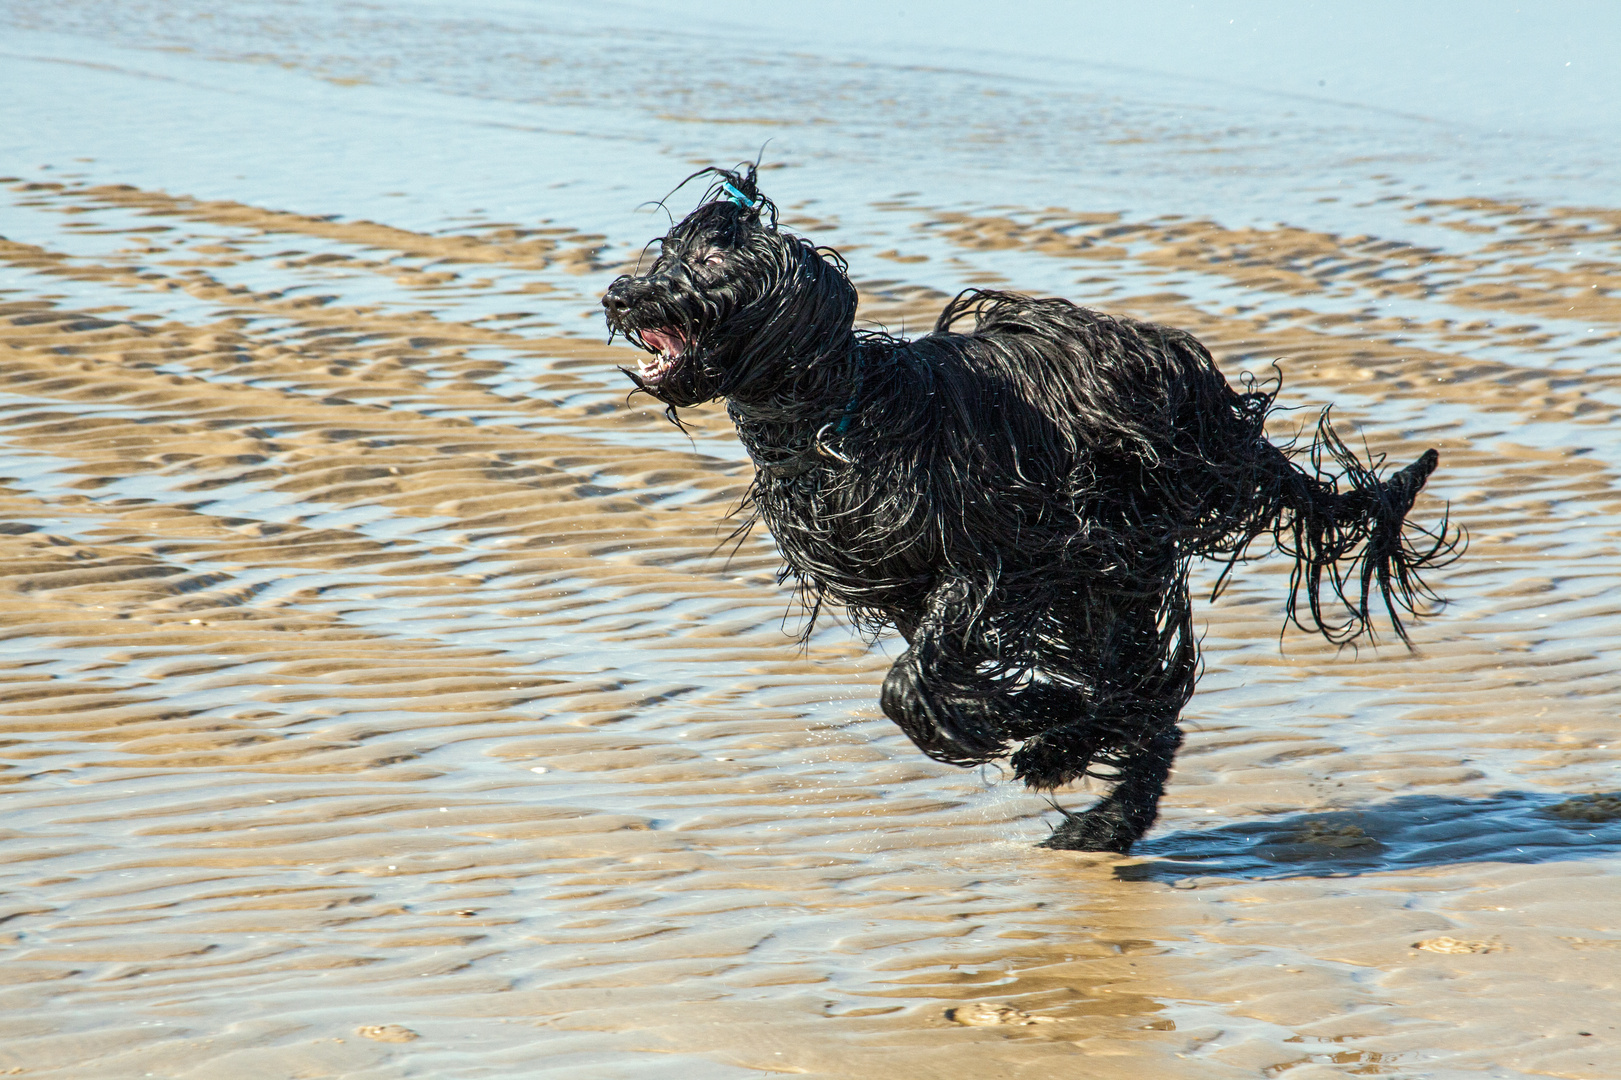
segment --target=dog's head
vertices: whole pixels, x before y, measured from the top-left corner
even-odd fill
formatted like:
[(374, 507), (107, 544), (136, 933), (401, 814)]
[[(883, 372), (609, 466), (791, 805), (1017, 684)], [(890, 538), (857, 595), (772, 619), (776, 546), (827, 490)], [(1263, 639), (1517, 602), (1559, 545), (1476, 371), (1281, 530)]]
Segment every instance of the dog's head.
[(758, 192), (753, 165), (733, 170), (710, 169), (698, 174), (717, 177), (703, 203), (657, 242), (659, 253), (647, 272), (619, 277), (603, 297), (608, 325), (650, 353), (636, 371), (625, 370), (638, 387), (671, 406), (690, 406), (717, 398), (766, 394), (820, 357), (848, 347), (852, 336), (857, 296), (839, 255), (777, 228), (775, 205)]

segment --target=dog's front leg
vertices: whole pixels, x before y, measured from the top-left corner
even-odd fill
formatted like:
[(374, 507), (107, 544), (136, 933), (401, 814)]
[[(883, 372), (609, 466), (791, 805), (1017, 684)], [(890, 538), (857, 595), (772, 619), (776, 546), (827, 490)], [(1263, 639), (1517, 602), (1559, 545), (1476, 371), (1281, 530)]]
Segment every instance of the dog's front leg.
[(944, 762), (965, 766), (983, 763), (1003, 754), (1006, 746), (983, 700), (974, 697), (976, 656), (966, 637), (972, 617), (969, 586), (960, 579), (951, 578), (937, 584), (928, 596), (923, 613), (906, 635), (911, 646), (897, 659), (883, 682), (881, 708), (927, 756)]

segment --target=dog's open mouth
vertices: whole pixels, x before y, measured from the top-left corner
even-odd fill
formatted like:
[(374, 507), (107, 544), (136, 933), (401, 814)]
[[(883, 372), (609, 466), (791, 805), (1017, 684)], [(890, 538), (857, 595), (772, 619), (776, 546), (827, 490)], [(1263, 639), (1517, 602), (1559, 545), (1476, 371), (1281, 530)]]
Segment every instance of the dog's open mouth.
[(638, 373), (644, 382), (654, 385), (668, 375), (680, 359), (687, 346), (687, 340), (675, 329), (648, 329), (639, 331), (638, 335), (644, 345), (653, 354), (640, 360)]

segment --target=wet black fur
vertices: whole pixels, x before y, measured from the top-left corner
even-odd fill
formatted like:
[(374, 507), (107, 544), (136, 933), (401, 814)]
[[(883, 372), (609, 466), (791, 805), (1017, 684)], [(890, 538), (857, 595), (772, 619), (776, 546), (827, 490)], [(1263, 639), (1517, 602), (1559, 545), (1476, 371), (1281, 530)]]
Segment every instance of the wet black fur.
[(1277, 548), (1294, 559), (1288, 619), (1340, 643), (1370, 632), (1373, 609), (1383, 607), (1396, 633), (1428, 592), (1417, 573), (1455, 556), (1458, 535), (1403, 527), (1406, 515), (1438, 460), (1434, 449), (1384, 479), (1337, 438), (1323, 415), (1310, 446), (1277, 448), (1262, 433), (1276, 391), (1232, 389), (1200, 342), (1182, 331), (1081, 308), (1066, 301), (971, 289), (945, 306), (933, 333), (911, 341), (854, 329), (857, 297), (841, 257), (776, 227), (776, 208), (757, 191), (753, 168), (706, 171), (717, 180), (705, 201), (666, 235), (648, 272), (617, 279), (603, 300), (611, 327), (641, 345), (646, 331), (675, 331), (688, 344), (666, 376), (655, 381), (627, 371), (639, 387), (674, 408), (722, 398), (757, 469), (747, 504), (769, 527), (813, 614), (831, 598), (868, 633), (895, 626), (909, 643), (882, 685), (882, 708), (930, 758), (968, 767), (1012, 752), (1013, 771), (1031, 787), (1050, 790), (1090, 774), (1117, 783), (1110, 796), (1083, 814), (1066, 813), (1046, 847), (1125, 852), (1151, 825), (1181, 734), (1176, 723), (1200, 672), (1189, 597), (1189, 561), (1217, 557), (1231, 565)]

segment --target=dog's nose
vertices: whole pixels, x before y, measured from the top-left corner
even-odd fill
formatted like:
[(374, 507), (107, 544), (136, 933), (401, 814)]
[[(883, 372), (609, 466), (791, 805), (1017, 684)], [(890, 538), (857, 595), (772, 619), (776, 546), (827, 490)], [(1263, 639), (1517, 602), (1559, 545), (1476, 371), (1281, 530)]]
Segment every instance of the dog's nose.
[(609, 317), (617, 317), (623, 315), (630, 307), (629, 301), (615, 290), (611, 289), (603, 296), (602, 303)]

